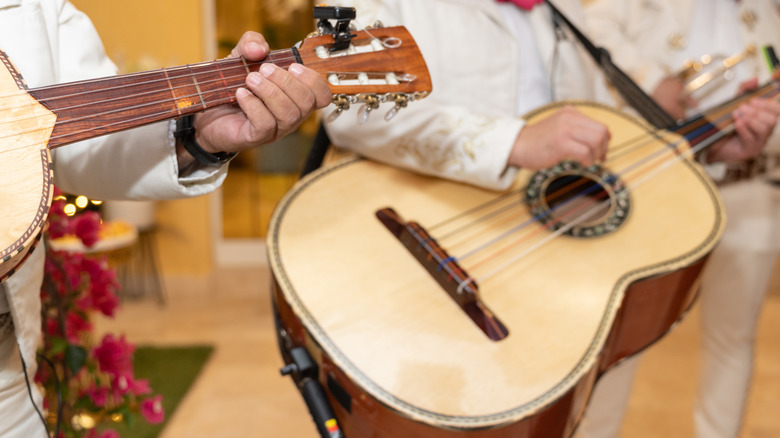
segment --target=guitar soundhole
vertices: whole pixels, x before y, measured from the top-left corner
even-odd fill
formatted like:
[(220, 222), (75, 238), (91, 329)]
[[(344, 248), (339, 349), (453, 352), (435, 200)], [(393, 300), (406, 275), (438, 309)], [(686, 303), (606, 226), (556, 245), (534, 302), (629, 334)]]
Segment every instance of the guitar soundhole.
[(533, 216), (552, 230), (564, 229), (565, 234), (578, 237), (596, 237), (615, 231), (627, 218), (630, 207), (628, 192), (617, 176), (597, 165), (582, 168), (577, 162), (563, 162), (553, 167), (537, 172), (531, 178), (525, 192), (525, 201), (529, 207)]

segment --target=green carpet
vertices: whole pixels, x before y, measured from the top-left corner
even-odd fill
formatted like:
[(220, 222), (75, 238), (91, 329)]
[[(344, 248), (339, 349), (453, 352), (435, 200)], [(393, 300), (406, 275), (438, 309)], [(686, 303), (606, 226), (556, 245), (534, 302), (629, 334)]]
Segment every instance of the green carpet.
[(214, 349), (210, 346), (179, 346), (175, 347), (137, 347), (134, 356), (134, 367), (136, 379), (147, 379), (154, 394), (161, 394), (165, 413), (164, 423), (153, 425), (148, 424), (141, 418), (131, 427), (124, 424), (110, 426), (119, 433), (122, 438), (153, 438), (159, 435), (174, 412), (176, 408), (200, 372)]

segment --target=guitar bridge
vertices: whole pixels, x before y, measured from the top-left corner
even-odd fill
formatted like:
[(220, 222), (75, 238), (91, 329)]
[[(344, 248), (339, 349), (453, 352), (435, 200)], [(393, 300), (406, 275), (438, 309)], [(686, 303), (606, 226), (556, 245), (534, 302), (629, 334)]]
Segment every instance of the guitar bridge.
[(376, 212), (376, 216), (387, 228), (404, 246), (472, 320), (491, 340), (498, 341), (508, 336), (508, 330), (504, 325), (484, 304), (479, 297), (478, 285), (440, 245), (432, 238), (422, 226), (415, 222), (404, 222), (398, 214), (391, 208), (384, 208)]

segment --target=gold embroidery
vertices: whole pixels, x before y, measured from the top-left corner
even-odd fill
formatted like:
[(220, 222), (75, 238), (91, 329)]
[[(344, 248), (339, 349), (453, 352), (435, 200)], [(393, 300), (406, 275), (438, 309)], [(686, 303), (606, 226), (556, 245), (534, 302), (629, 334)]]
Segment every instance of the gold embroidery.
[(751, 10), (746, 10), (741, 13), (741, 19), (746, 26), (751, 32), (754, 28), (758, 20), (757, 14)]
[(686, 38), (682, 35), (678, 33), (673, 33), (675, 34), (670, 35), (667, 41), (669, 47), (675, 50), (680, 50), (684, 48), (686, 44)]
[[(428, 140), (423, 142), (411, 137), (402, 137), (396, 144), (394, 148), (396, 155), (412, 157), (419, 166), (440, 173), (447, 171), (456, 174), (462, 174), (467, 167), (467, 163), (476, 161), (480, 149), (486, 147), (484, 134), (494, 128), (496, 120), (485, 117), (476, 118), (471, 116), (467, 119), (461, 117), (446, 117), (443, 121), (443, 127)], [(462, 140), (454, 147), (443, 146), (452, 141), (453, 133), (458, 133), (463, 136)]]

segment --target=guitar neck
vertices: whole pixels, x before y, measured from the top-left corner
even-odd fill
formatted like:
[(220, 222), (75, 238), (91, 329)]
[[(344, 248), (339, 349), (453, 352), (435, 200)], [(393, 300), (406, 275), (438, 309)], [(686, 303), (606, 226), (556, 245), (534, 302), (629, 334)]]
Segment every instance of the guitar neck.
[[(234, 58), (151, 71), (48, 86), (24, 91), (57, 116), (47, 147), (53, 148), (107, 134), (202, 111), (216, 106), (236, 103), (235, 90), (244, 85), (247, 75), (265, 63), (272, 63), (285, 69), (294, 62), (306, 65), (327, 80), (339, 111), (348, 109), (351, 104), (364, 103), (375, 109), (379, 102), (395, 102), (396, 109), (405, 107), (407, 102), (425, 97), (432, 89), (431, 80), (424, 60), (414, 40), (403, 26), (355, 32), (348, 49), (334, 50), (334, 37), (327, 34), (305, 38), (297, 48), (272, 51), (263, 61), (249, 62), (242, 58)], [(0, 50), (0, 59), (9, 71), (15, 70)], [(15, 72), (15, 87), (26, 88)]]
[[(719, 138), (733, 131), (734, 119), (732, 113), (741, 105), (756, 97), (771, 99), (778, 99), (780, 95), (780, 76), (776, 75), (771, 81), (753, 90), (749, 91), (716, 106), (699, 115), (687, 120), (678, 126), (674, 131), (684, 136), (691, 146), (696, 146), (711, 138)], [(708, 142), (704, 149), (712, 143)]]
[(48, 144), (49, 149), (75, 142), (205, 110), (216, 106), (235, 103), (235, 89), (244, 86), (247, 74), (258, 69), (261, 64), (270, 62), (284, 68), (295, 62), (301, 62), (295, 49), (272, 51), (263, 61), (249, 62), (242, 58), (234, 58), (138, 73), (121, 75), (95, 80), (80, 81), (28, 90), (30, 95), (58, 116)]

